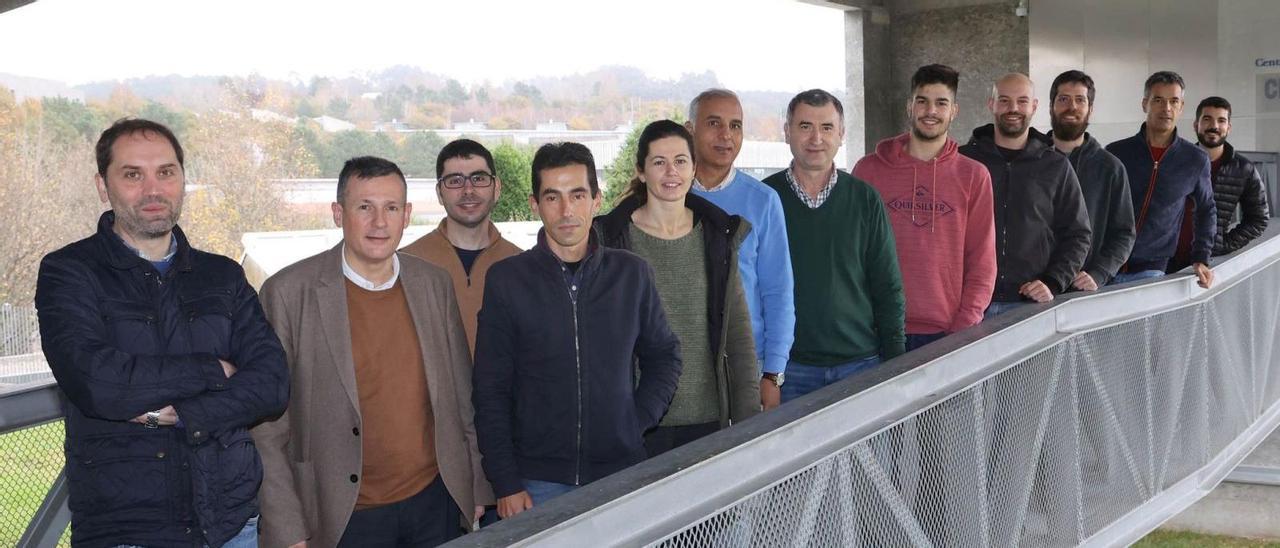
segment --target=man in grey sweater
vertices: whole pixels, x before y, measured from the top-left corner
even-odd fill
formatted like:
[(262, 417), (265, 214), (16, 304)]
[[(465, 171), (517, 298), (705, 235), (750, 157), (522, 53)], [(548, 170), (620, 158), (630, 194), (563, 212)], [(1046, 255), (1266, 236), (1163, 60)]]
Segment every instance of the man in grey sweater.
[(1133, 205), (1124, 165), (1086, 132), (1096, 93), (1092, 78), (1079, 70), (1070, 70), (1058, 75), (1052, 83), (1050, 95), (1052, 132), (1048, 135), (1054, 147), (1067, 156), (1076, 173), (1085, 201), (1092, 229), (1091, 246), (1083, 267), (1072, 280), (1071, 287), (1077, 290), (1093, 291), (1108, 283), (1128, 258), (1136, 236)]

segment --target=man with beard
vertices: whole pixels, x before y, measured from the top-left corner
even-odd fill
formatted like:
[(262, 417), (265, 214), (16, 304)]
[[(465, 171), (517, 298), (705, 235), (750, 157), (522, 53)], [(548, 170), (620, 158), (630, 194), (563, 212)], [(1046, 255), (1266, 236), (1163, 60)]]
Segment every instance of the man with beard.
[(990, 174), (983, 165), (958, 153), (958, 144), (949, 138), (948, 130), (958, 111), (956, 99), (959, 75), (952, 67), (934, 64), (919, 68), (912, 77), (912, 94), (907, 103), (910, 125), (909, 132), (881, 141), (874, 152), (858, 161), (852, 173), (877, 189), (886, 206), (893, 229), (906, 300), (906, 347), (908, 351), (980, 322), (991, 298), (996, 276), (995, 235)]
[(447, 144), (439, 153), (436, 164), (437, 180), (437, 195), (447, 214), (436, 229), (405, 247), (404, 252), (421, 258), (450, 272), (470, 350), (474, 356), (478, 312), (483, 296), (487, 271), (494, 263), (521, 252), (518, 247), (504, 239), (490, 218), (490, 214), (500, 195), (502, 182), (497, 176), (493, 156), (482, 144), (469, 139), (458, 139)]
[(112, 208), (100, 216), (97, 233), (45, 256), (40, 266), (35, 298), (44, 353), (65, 397), (65, 473), (70, 486), (71, 540), (75, 546), (207, 546), (240, 548), (257, 546), (258, 489), (263, 477), (258, 454), (247, 430), (251, 424), (284, 411), (290, 394), (285, 354), (239, 264), (228, 258), (194, 249), (177, 223), (182, 209), (185, 187), (183, 150), (173, 133), (162, 124), (140, 119), (122, 119), (103, 132), (96, 145), (98, 193)]
[(1057, 150), (1067, 155), (1079, 181), (1088, 212), (1093, 236), (1090, 250), (1083, 267), (1070, 283), (1075, 290), (1093, 291), (1108, 283), (1128, 257), (1135, 238), (1132, 200), (1123, 164), (1103, 148), (1087, 131), (1096, 93), (1094, 82), (1090, 76), (1078, 70), (1070, 70), (1058, 75), (1051, 86), (1051, 143)]
[(694, 137), (696, 170), (691, 192), (705, 198), (732, 215), (741, 215), (752, 226), (738, 249), (738, 265), (752, 323), (757, 358), (761, 369), (760, 395), (764, 410), (779, 406), (785, 368), (794, 337), (795, 318), (793, 276), (782, 206), (778, 194), (747, 173), (733, 168), (743, 142), (743, 111), (737, 94), (725, 89), (707, 89), (692, 100), (689, 109), (689, 121), (684, 125)]
[(959, 149), (961, 153), (984, 164), (992, 175), (996, 234), (997, 277), (991, 303), (985, 314), (990, 317), (1030, 302), (1046, 303), (1068, 288), (1083, 265), (1089, 249), (1091, 232), (1084, 200), (1075, 173), (1066, 157), (1055, 152), (1042, 134), (1027, 124), (1039, 104), (1033, 96), (1033, 84), (1025, 74), (1011, 73), (997, 80), (987, 104), (996, 122), (976, 128), (969, 143)]
[[(1176, 251), (1183, 218), (1189, 213), (1195, 220), (1189, 256), (1200, 287), (1211, 287), (1213, 275), (1209, 265), (1217, 224), (1208, 153), (1177, 136), (1176, 123), (1184, 107), (1185, 82), (1176, 72), (1160, 71), (1151, 75), (1144, 84), (1144, 94), (1141, 104), (1147, 118), (1136, 135), (1110, 144), (1105, 148), (1125, 164), (1135, 211), (1136, 239), (1129, 258), (1111, 283), (1121, 283), (1163, 276)], [(1191, 200), (1190, 211), (1186, 204)]]
[[(1259, 173), (1250, 161), (1242, 155), (1238, 154), (1227, 140), (1230, 130), (1231, 105), (1226, 99), (1214, 96), (1203, 99), (1198, 106), (1194, 126), (1200, 147), (1207, 152), (1211, 162), (1212, 183), (1217, 211), (1217, 230), (1214, 243), (1213, 255), (1224, 255), (1236, 251), (1263, 233), (1268, 225), (1269, 213), (1266, 192)], [(1238, 204), (1242, 215), (1241, 221), (1233, 228), (1228, 229), (1237, 208)]]

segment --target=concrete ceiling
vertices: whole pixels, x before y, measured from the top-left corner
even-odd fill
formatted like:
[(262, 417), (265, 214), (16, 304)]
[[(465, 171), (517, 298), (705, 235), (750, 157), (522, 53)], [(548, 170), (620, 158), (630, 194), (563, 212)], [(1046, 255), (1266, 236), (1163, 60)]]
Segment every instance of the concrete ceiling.
[(35, 0), (0, 0), (0, 14), (34, 2)]

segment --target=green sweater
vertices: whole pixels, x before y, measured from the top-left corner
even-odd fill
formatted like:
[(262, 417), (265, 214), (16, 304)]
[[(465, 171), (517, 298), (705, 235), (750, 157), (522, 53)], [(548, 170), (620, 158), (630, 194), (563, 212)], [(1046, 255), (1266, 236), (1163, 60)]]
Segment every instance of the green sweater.
[(645, 233), (633, 223), (629, 225), (633, 251), (647, 261), (654, 268), (655, 282), (671, 329), (679, 337), (682, 360), (682, 369), (675, 394), (666, 414), (661, 421), (660, 426), (678, 426), (720, 421), (720, 400), (714, 359), (709, 343), (707, 308), (708, 296), (705, 249), (702, 226), (696, 224), (689, 234), (673, 240), (665, 240)]
[(790, 357), (798, 363), (819, 366), (832, 366), (877, 355), (886, 360), (904, 353), (905, 299), (892, 230), (880, 196), (870, 185), (844, 172), (839, 172), (837, 183), (824, 203), (813, 210), (797, 197), (783, 171), (763, 180), (780, 195), (786, 223), (794, 276), (796, 331)]

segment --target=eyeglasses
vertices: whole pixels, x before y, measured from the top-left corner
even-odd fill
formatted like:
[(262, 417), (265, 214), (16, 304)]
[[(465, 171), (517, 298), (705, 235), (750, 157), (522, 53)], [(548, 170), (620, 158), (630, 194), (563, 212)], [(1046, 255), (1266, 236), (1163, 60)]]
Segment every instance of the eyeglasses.
[(495, 179), (494, 175), (484, 172), (476, 172), (469, 175), (461, 174), (454, 174), (443, 177), (440, 181), (446, 188), (455, 189), (463, 188), (468, 181), (474, 187), (479, 188), (488, 187), (492, 185)]

